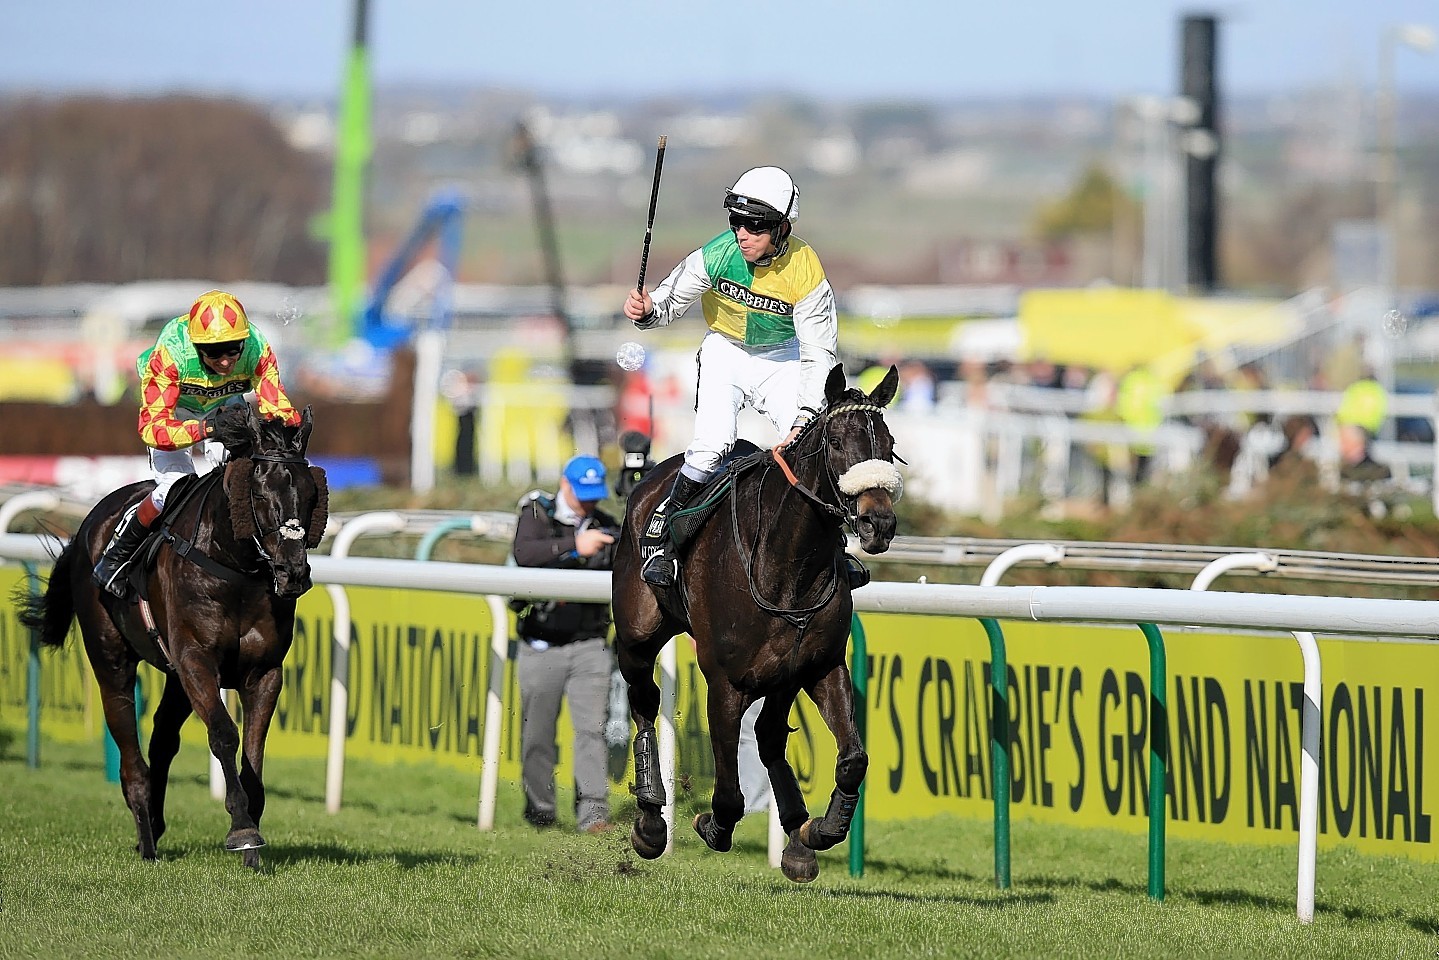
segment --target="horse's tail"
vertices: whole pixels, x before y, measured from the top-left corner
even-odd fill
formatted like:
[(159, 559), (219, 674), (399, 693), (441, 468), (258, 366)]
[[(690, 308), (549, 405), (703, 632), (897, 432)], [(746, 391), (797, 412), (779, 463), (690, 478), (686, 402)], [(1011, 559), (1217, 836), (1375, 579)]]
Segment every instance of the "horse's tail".
[(16, 598), (19, 609), (19, 620), (25, 626), (38, 631), (38, 639), (44, 644), (57, 647), (62, 646), (67, 636), (75, 611), (71, 571), (72, 566), (83, 559), (81, 538), (77, 536), (71, 539), (56, 559), (45, 592), (41, 595), (22, 594)]

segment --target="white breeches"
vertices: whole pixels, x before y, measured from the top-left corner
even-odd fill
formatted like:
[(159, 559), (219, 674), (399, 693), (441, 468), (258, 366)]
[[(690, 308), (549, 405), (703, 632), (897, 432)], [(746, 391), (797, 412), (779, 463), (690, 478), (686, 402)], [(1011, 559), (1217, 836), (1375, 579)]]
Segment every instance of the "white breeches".
[[(178, 450), (161, 450), (153, 448), (149, 450), (151, 467), (154, 472), (157, 485), (150, 497), (157, 507), (163, 507), (169, 488), (183, 475), (197, 473), (193, 454), (200, 444)], [(225, 460), (226, 448), (216, 441), (203, 441), (203, 455), (210, 469), (220, 466)]]
[(797, 398), (801, 367), (798, 341), (767, 347), (744, 348), (721, 334), (711, 332), (704, 338), (699, 351), (699, 376), (694, 437), (685, 454), (685, 462), (692, 470), (710, 473), (737, 440), (737, 416), (744, 407), (749, 406), (769, 419), (782, 437), (788, 433), (798, 413)]

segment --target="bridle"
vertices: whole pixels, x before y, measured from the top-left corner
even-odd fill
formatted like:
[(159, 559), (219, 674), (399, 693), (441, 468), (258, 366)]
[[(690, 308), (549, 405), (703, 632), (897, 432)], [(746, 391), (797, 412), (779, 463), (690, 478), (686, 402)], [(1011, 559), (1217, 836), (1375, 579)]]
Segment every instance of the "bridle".
[(812, 431), (823, 431), (832, 418), (842, 413), (860, 412), (865, 414), (864, 421), (872, 452), (879, 446), (875, 430), (875, 418), (883, 413), (883, 407), (867, 400), (851, 400), (826, 409), (820, 416), (812, 419), (790, 445), (796, 452), (796, 462), (800, 463), (818, 455), (822, 457), (822, 475), (834, 502), (818, 494), (800, 481), (785, 459), (780, 445), (771, 449), (771, 458), (790, 485), (808, 501), (854, 531), (858, 518), (859, 491), (852, 496), (843, 493), (828, 458), (824, 456), (825, 445), (822, 441), (815, 449), (803, 454), (797, 453), (800, 446)]
[[(834, 502), (816, 492), (799, 480), (777, 446), (770, 450), (771, 465), (778, 469), (792, 489), (834, 521), (855, 529), (860, 490), (852, 496), (844, 494), (825, 453), (823, 438), (816, 449), (796, 456), (798, 463), (817, 455), (822, 457), (823, 485), (832, 496)], [(733, 541), (736, 547), (752, 598), (759, 608), (774, 616), (781, 617), (797, 627), (802, 637), (811, 618), (829, 603), (837, 590), (840, 570), (833, 565), (825, 587), (817, 599), (803, 608), (786, 609), (764, 599), (755, 581), (754, 571), (762, 536), (756, 535), (747, 554), (741, 537), (737, 499), (732, 498), (730, 511)], [(790, 446), (797, 450), (816, 430), (821, 432), (833, 417), (842, 413), (859, 412), (866, 414), (865, 421), (871, 442), (870, 451), (876, 450), (877, 442), (873, 420), (884, 408), (867, 400), (851, 400), (829, 408), (806, 424)], [(764, 479), (755, 486), (757, 500), (763, 501)], [(762, 516), (762, 510), (757, 507), (756, 516)]]
[[(272, 534), (278, 534), (282, 540), (304, 539), (307, 531), (298, 518), (288, 518), (268, 531), (261, 526), (255, 506), (254, 486), (252, 482), (247, 499), (254, 531), (251, 538), (261, 559), (271, 567), (273, 573), (275, 559), (264, 546), (263, 539)], [(248, 458), (253, 462), (263, 462), (299, 465), (308, 468), (309, 462), (305, 457), (275, 454), (253, 454)]]

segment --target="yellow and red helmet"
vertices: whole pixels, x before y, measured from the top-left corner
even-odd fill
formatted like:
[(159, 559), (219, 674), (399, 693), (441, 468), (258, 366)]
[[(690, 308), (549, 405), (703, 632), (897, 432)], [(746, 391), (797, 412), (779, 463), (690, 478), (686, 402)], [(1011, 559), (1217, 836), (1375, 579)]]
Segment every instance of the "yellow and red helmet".
[(213, 344), (247, 339), (250, 329), (246, 313), (241, 303), (231, 294), (213, 289), (197, 298), (190, 309), (187, 327), (191, 342), (197, 344)]

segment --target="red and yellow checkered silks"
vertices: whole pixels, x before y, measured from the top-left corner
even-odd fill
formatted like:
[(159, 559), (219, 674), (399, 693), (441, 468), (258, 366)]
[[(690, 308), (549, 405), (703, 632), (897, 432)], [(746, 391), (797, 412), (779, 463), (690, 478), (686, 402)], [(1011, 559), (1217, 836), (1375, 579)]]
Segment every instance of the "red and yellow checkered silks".
[(243, 340), (248, 337), (250, 328), (245, 310), (236, 297), (223, 291), (213, 290), (205, 293), (196, 299), (188, 314), (188, 332), (192, 343), (207, 344)]
[(142, 441), (148, 446), (163, 450), (184, 449), (204, 439), (203, 415), (216, 407), (253, 390), (257, 396), (260, 416), (298, 425), (301, 418), (283, 389), (274, 352), (258, 328), (248, 324), (242, 352), (231, 371), (221, 376), (202, 363), (189, 336), (190, 316), (180, 316), (166, 324), (155, 346), (140, 357), (137, 365), (141, 383), (141, 402), (138, 425)]

